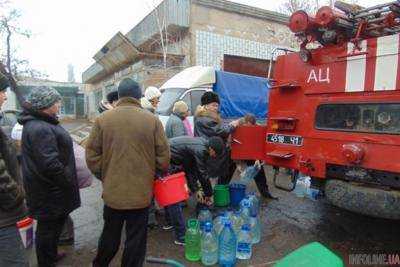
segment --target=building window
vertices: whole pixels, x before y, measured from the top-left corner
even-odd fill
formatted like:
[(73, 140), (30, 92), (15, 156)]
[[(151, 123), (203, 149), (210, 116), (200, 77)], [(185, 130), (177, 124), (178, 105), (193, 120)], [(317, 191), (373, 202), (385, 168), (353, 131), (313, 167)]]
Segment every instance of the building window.
[(325, 104), (318, 106), (316, 113), (316, 128), (323, 130), (333, 130), (359, 132), (377, 133), (400, 134), (400, 103), (375, 103), (373, 104)]

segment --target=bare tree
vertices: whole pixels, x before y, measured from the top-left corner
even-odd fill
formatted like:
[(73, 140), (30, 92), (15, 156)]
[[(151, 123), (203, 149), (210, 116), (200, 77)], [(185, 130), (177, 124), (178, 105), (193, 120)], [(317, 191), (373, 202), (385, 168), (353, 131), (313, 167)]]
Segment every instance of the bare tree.
[(31, 38), (31, 32), (25, 29), (20, 25), (19, 18), (21, 17), (21, 13), (15, 9), (7, 9), (8, 1), (0, 1), (0, 5), (5, 12), (0, 15), (0, 35), (2, 39), (5, 50), (2, 55), (2, 61), (0, 64), (0, 71), (6, 75), (10, 81), (10, 88), (15, 93), (20, 104), (22, 105), (23, 101), (22, 93), (18, 90), (17, 83), (18, 78), (26, 76), (36, 78), (41, 78), (46, 76), (38, 71), (31, 68), (28, 60), (24, 59), (19, 59), (16, 54), (13, 38), (17, 36), (21, 36), (27, 38)]
[(285, 14), (291, 14), (298, 10), (303, 10), (309, 13), (313, 12), (315, 8), (316, 5), (319, 5), (318, 0), (287, 0), (279, 7), (279, 11)]
[[(334, 7), (335, 0), (286, 0), (278, 9), (279, 12), (290, 15), (296, 11), (299, 10), (303, 10), (310, 14), (315, 14), (319, 8), (323, 6), (327, 6)], [(352, 4), (357, 4), (359, 0), (341, 0), (342, 2), (346, 2)]]
[(167, 12), (165, 3), (164, 5), (162, 0), (149, 0), (147, 3), (149, 7), (152, 11), (153, 9), (153, 14), (156, 24), (159, 37), (154, 39), (154, 41), (161, 49), (161, 50), (163, 57), (163, 68), (166, 69), (167, 67), (167, 61), (168, 49), (169, 39), (170, 37), (168, 31), (168, 24), (166, 16)]

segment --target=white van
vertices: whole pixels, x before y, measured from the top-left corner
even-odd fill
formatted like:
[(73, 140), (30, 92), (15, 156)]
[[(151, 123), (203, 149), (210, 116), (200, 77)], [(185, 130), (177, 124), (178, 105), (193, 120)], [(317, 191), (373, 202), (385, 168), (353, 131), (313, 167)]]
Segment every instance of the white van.
[(201, 104), (201, 96), (207, 91), (211, 91), (216, 80), (215, 69), (211, 67), (195, 66), (187, 68), (174, 76), (164, 83), (160, 88), (162, 95), (156, 112), (159, 116), (159, 118), (165, 127), (167, 121), (172, 112), (172, 110), (174, 103), (181, 100), (185, 102), (188, 106), (191, 114), (188, 118), (193, 129), (193, 116), (195, 113), (197, 106)]
[(193, 66), (186, 69), (175, 75), (160, 87), (162, 94), (157, 110), (157, 113), (164, 126), (172, 112), (173, 106), (175, 102), (182, 100), (187, 103), (191, 114), (188, 118), (193, 128), (193, 116), (197, 108), (201, 103), (201, 97), (207, 91), (214, 91), (219, 94), (220, 100), (220, 107), (221, 117), (227, 121), (238, 118), (250, 113), (255, 115), (259, 119), (265, 120), (267, 116), (268, 98), (269, 85), (268, 80), (264, 78), (215, 70), (211, 67)]

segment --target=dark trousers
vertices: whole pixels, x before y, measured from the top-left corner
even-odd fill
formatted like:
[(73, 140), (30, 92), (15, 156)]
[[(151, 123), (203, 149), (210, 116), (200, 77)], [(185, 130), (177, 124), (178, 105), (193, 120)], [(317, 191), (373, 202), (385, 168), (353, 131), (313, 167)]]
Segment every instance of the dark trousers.
[(57, 257), (57, 246), (60, 235), (65, 222), (67, 218), (67, 216), (55, 219), (49, 219), (43, 220), (39, 219), (37, 222), (36, 238), (35, 242), (36, 246), (36, 252), (38, 264), (39, 267), (52, 267), (56, 265)]
[(173, 226), (176, 240), (181, 241), (179, 242), (184, 242), (185, 230), (185, 222), (183, 214), (182, 205), (184, 204), (180, 203), (175, 204), (171, 205), (165, 207), (165, 214), (167, 223)]
[(121, 265), (123, 267), (139, 267), (143, 265), (145, 259), (147, 240), (147, 228), (149, 208), (129, 210), (119, 210), (113, 209), (105, 205), (103, 214), (104, 224), (103, 231), (99, 240), (97, 256), (95, 258), (93, 262), (93, 266), (106, 267), (108, 266), (116, 254), (118, 252), (121, 240), (121, 234), (124, 223), (125, 223), (126, 237), (125, 245)]

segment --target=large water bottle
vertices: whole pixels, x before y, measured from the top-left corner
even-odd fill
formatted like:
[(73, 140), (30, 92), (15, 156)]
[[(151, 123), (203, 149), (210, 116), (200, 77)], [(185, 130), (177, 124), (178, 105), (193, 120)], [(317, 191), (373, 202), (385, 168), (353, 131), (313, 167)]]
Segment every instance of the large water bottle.
[(252, 237), (250, 231), (250, 227), (248, 224), (244, 224), (246, 225), (243, 225), (240, 232), (239, 232), (237, 244), (237, 250), (236, 255), (237, 259), (241, 259), (243, 260), (250, 259), (252, 254)]
[(250, 166), (245, 169), (240, 176), (239, 183), (242, 184), (246, 185), (250, 183), (255, 177), (258, 173), (260, 171), (261, 167), (259, 164), (255, 164), (252, 166)]
[(242, 224), (249, 224), (249, 220), (251, 215), (250, 207), (250, 203), (247, 197), (246, 199), (242, 200), (241, 205), (241, 214)]
[(209, 209), (205, 208), (202, 208), (199, 213), (198, 218), (200, 225), (200, 230), (203, 234), (205, 227), (206, 223), (208, 222), (212, 223), (212, 215)]
[(235, 265), (236, 261), (237, 240), (234, 231), (231, 226), (231, 223), (228, 221), (226, 221), (223, 229), (219, 237), (219, 245), (218, 258), (219, 266), (226, 267), (231, 267)]
[(190, 261), (196, 261), (200, 260), (201, 250), (201, 238), (200, 233), (199, 224), (198, 220), (194, 219), (190, 219), (188, 222), (187, 227), (188, 225), (185, 235), (185, 258)]
[(259, 214), (260, 208), (260, 202), (258, 198), (254, 192), (252, 192), (248, 194), (248, 198), (250, 203), (250, 207), (251, 215), (255, 214), (257, 216)]
[(233, 210), (230, 209), (226, 211), (225, 214), (227, 218), (228, 218), (231, 223), (232, 223), (233, 213), (234, 215)]
[(236, 235), (238, 235), (240, 231), (243, 224), (243, 221), (241, 215), (241, 211), (239, 210), (234, 212), (231, 220), (232, 224), (232, 226)]
[(299, 175), (298, 179), (297, 177), (296, 185), (294, 191), (294, 192), (297, 197), (303, 198), (305, 195), (306, 190), (305, 177), (300, 174)]
[(219, 236), (221, 232), (224, 227), (225, 222), (230, 220), (225, 212), (221, 212), (214, 220), (214, 227), (215, 233)]
[(259, 220), (257, 216), (251, 216), (249, 221), (250, 223), (250, 229), (251, 233), (252, 243), (255, 244), (259, 243), (261, 239), (261, 226)]
[(206, 266), (211, 266), (217, 263), (218, 261), (218, 243), (217, 238), (214, 233), (212, 229), (212, 224), (208, 221), (205, 225), (204, 230), (201, 241), (201, 259), (202, 263)]

